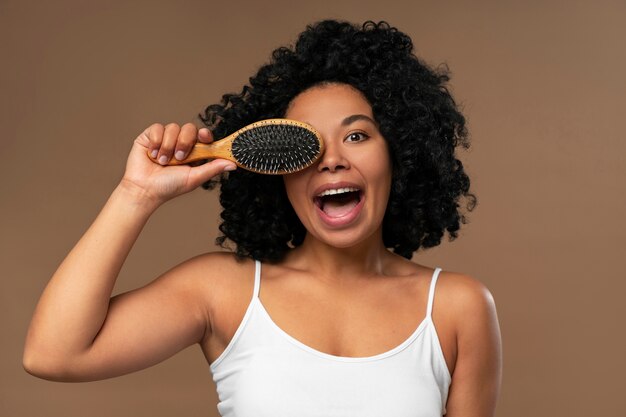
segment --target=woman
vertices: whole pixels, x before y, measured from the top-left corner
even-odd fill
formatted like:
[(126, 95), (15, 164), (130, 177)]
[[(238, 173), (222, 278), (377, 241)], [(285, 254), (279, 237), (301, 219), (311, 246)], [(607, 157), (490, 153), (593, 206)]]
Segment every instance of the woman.
[[(360, 28), (344, 22), (325, 21), (309, 27), (300, 36), (294, 49), (279, 48), (239, 95), (225, 95), (221, 104), (208, 107), (202, 119), (210, 129), (174, 124), (149, 126), (134, 142), (123, 178), (95, 221), (54, 274), (35, 311), (26, 342), (23, 365), (31, 374), (58, 381), (84, 381), (108, 378), (149, 367), (198, 342), (210, 364), (220, 399), (218, 409), (223, 416), (437, 416), (493, 416), (501, 378), (501, 344), (494, 302), (488, 290), (479, 281), (467, 276), (419, 265), (408, 260), (416, 249), (437, 246), (446, 230), (453, 239), (464, 219), (458, 200), (467, 196), (470, 211), (476, 199), (469, 191), (469, 180), (454, 152), (457, 145), (468, 146), (465, 121), (445, 87), (447, 74), (429, 69), (413, 55), (410, 38), (386, 24), (368, 22)], [(235, 253), (208, 253), (183, 262), (146, 286), (111, 298), (112, 289), (122, 264), (148, 218), (165, 201), (203, 185), (209, 189), (215, 177), (221, 177), (222, 218), (220, 243), (235, 242)], [(218, 159), (197, 167), (165, 165), (172, 158), (183, 159), (196, 141), (209, 142), (259, 119), (282, 117), (308, 122), (321, 132), (327, 148), (318, 162), (305, 170), (281, 177), (258, 175), (236, 168), (232, 162)], [(160, 164), (151, 162), (146, 153), (156, 156)]]

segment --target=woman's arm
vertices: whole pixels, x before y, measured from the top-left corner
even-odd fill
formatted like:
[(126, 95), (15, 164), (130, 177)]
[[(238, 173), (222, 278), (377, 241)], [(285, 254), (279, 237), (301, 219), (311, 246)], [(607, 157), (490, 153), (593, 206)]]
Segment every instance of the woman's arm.
[(446, 303), (453, 310), (456, 324), (457, 356), (448, 398), (446, 417), (494, 417), (501, 384), (502, 368), (502, 349), (500, 332), (494, 299), (488, 289), (481, 282), (466, 276), (456, 276), (453, 299)]
[[(200, 339), (206, 328), (206, 318), (194, 296), (198, 292), (191, 290), (194, 266), (198, 264), (192, 260), (167, 273), (148, 286), (111, 299), (111, 293), (120, 270), (129, 252), (150, 216), (162, 203), (176, 196), (190, 191), (234, 164), (220, 159), (198, 167), (179, 166), (167, 167), (153, 163), (147, 156), (148, 150), (155, 149), (169, 160), (176, 149), (187, 153), (198, 136), (197, 128), (190, 124), (183, 126), (154, 124), (135, 140), (129, 156), (124, 178), (112, 194), (94, 222), (61, 264), (46, 287), (35, 310), (27, 335), (23, 360), (25, 369), (34, 375), (49, 379), (71, 381), (102, 379), (140, 369), (165, 358)], [(207, 142), (212, 139), (205, 129), (200, 136)]]

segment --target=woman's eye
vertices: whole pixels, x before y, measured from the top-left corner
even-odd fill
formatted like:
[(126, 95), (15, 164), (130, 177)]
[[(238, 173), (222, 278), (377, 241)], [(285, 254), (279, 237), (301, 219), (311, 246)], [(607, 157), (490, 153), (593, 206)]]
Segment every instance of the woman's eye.
[(367, 139), (368, 137), (367, 135), (361, 132), (352, 132), (354, 133), (350, 133), (346, 138), (346, 141), (351, 142), (358, 142)]

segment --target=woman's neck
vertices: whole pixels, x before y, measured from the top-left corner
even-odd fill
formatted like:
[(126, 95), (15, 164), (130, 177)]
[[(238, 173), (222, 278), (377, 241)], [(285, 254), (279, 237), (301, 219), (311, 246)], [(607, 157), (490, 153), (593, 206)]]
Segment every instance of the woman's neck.
[(317, 239), (308, 233), (303, 244), (289, 252), (284, 262), (295, 268), (309, 271), (324, 281), (340, 284), (348, 284), (360, 282), (365, 278), (386, 275), (389, 264), (397, 260), (397, 256), (388, 251), (384, 246), (381, 236), (374, 236), (354, 246), (346, 248), (337, 248)]

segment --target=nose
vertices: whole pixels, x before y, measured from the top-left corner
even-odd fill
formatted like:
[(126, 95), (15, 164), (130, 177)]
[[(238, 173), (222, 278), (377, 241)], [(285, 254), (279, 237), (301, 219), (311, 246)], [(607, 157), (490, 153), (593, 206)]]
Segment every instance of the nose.
[(324, 152), (320, 158), (320, 161), (318, 165), (318, 171), (320, 172), (327, 171), (334, 172), (341, 169), (349, 169), (350, 166), (348, 160), (345, 156), (340, 143), (333, 143), (334, 141), (325, 141), (325, 148)]

